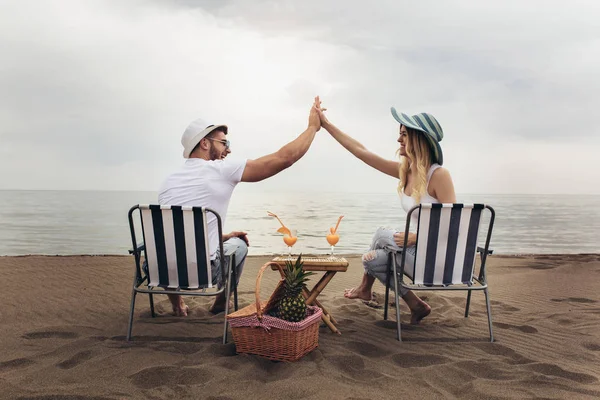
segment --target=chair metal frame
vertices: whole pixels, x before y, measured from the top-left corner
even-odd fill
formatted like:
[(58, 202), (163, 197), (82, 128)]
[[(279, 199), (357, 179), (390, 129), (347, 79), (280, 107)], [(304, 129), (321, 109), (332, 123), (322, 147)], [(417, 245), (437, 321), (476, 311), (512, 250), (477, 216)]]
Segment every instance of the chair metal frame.
[[(134, 256), (135, 264), (135, 270), (129, 316), (127, 335), (127, 341), (131, 341), (135, 303), (137, 293), (144, 293), (149, 295), (149, 299), (151, 315), (154, 319), (155, 315), (153, 295), (163, 295), (172, 294), (186, 296), (215, 296), (219, 295), (225, 291), (226, 295), (225, 315), (223, 335), (223, 344), (227, 343), (227, 334), (228, 322), (226, 317), (229, 312), (229, 300), (232, 289), (234, 297), (234, 311), (238, 309), (237, 279), (235, 268), (235, 249), (231, 249), (228, 253), (224, 253), (223, 249), (222, 230), (222, 221), (220, 215), (215, 211), (209, 208), (201, 207), (193, 207), (193, 209), (201, 209), (204, 214), (210, 212), (215, 216), (217, 220), (219, 243), (219, 253), (223, 287), (214, 291), (209, 291), (206, 289), (187, 289), (183, 288), (158, 290), (152, 287), (147, 286), (149, 281), (149, 277), (142, 264), (142, 254), (147, 260), (145, 235), (144, 231), (140, 205), (139, 204), (129, 208), (128, 217), (133, 248), (128, 252)], [(139, 211), (140, 221), (142, 228), (143, 244), (137, 244), (133, 214), (137, 210)], [(228, 259), (229, 263), (224, 262)], [(142, 287), (146, 283), (146, 287)]]
[[(398, 272), (396, 257), (397, 251), (388, 251), (388, 258), (384, 313), (384, 320), (388, 319), (389, 294), (391, 277), (401, 276), (400, 285), (404, 288), (411, 290), (459, 290), (468, 291), (465, 310), (465, 319), (469, 314), (471, 296), (472, 290), (483, 290), (485, 295), (487, 313), (490, 339), (490, 343), (494, 341), (490, 301), (485, 267), (488, 254), (494, 253), (489, 248), (495, 217), (495, 210), (490, 206), (485, 204), (484, 208), (490, 210), (490, 219), (484, 248), (477, 246), (477, 251), (480, 255), (480, 265), (478, 277), (475, 274), (475, 265), (473, 268), (471, 283), (467, 285), (454, 284), (445, 286), (438, 285), (434, 286), (416, 285), (411, 285), (404, 283), (405, 256), (405, 252), (401, 250), (400, 276)], [(394, 279), (396, 310), (397, 332), (397, 340), (402, 342), (401, 335), (401, 329), (399, 299), (400, 298), (399, 291), (398, 279)], [(404, 235), (404, 243), (403, 248), (407, 248), (412, 213), (421, 209), (421, 205), (417, 205), (410, 209), (407, 215)], [(473, 285), (474, 280), (479, 285)], [(425, 230), (430, 227), (424, 227)], [(412, 279), (408, 274), (408, 278)]]

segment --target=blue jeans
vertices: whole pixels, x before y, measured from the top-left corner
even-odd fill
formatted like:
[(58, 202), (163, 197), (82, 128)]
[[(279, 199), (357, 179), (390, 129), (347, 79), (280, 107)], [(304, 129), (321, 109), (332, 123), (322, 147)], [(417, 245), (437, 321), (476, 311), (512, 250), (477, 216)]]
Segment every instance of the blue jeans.
[[(363, 255), (362, 262), (366, 274), (376, 278), (385, 286), (386, 282), (388, 257), (388, 252), (394, 252), (396, 258), (398, 274), (397, 278), (399, 283), (401, 279), (400, 272), (401, 257), (403, 249), (396, 244), (393, 237), (394, 233), (399, 231), (387, 228), (378, 228), (374, 235), (373, 240), (368, 252)], [(406, 249), (404, 273), (412, 278), (414, 271), (414, 265), (416, 250), (416, 246), (411, 246)], [(409, 290), (403, 288), (398, 284), (401, 296), (404, 296)], [(391, 289), (394, 290), (393, 282), (390, 282)]]
[[(235, 248), (235, 262), (236, 284), (238, 284), (240, 279), (248, 252), (248, 248), (244, 240), (237, 237), (233, 237), (223, 243), (223, 249), (226, 254), (228, 249)], [(217, 284), (220, 290), (223, 284), (222, 279), (220, 252), (221, 251), (217, 250), (217, 257), (215, 260), (211, 260), (211, 268), (213, 279), (213, 284)], [(225, 257), (226, 269), (226, 274), (229, 267), (229, 257)]]

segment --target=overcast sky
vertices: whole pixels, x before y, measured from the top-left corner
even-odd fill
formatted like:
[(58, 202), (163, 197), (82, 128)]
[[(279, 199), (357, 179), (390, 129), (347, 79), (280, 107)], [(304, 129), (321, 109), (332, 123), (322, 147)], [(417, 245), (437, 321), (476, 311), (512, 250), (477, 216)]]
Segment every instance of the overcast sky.
[[(229, 125), (233, 158), (256, 158), (275, 151), (304, 131), (313, 97), (320, 94), (331, 121), (375, 152), (390, 159), (395, 157), (398, 126), (389, 112), (390, 105), (405, 113), (429, 112), (436, 116), (444, 130), (443, 148), (445, 164), (454, 179), (457, 193), (600, 194), (600, 127), (600, 1), (370, 1), (182, 1), (0, 0), (0, 189), (156, 190), (164, 177), (182, 163), (180, 137), (188, 123), (197, 117)], [(359, 162), (321, 129), (306, 157), (271, 180), (244, 186), (257, 191), (288, 190), (366, 192), (393, 192), (397, 182)]]

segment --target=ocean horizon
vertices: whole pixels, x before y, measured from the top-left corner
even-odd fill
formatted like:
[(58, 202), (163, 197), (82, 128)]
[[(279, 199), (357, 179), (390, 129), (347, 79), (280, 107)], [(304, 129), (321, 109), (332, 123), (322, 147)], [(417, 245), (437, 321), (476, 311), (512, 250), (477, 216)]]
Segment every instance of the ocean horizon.
[[(39, 190), (0, 190), (0, 255), (11, 256), (34, 254), (55, 255), (126, 255), (131, 245), (127, 216), (128, 209), (135, 204), (156, 203), (157, 193), (150, 191), (61, 191)], [(325, 239), (329, 226), (334, 226), (339, 216), (345, 215), (339, 226), (340, 240), (335, 250), (336, 254), (359, 254), (366, 251), (377, 228), (383, 226), (404, 230), (405, 214), (396, 193), (263, 193), (249, 192), (236, 188), (230, 204), (224, 231), (240, 230), (248, 232), (250, 244), (249, 255), (269, 255), (286, 253), (286, 246), (277, 230), (280, 226), (276, 219), (267, 215), (267, 210), (276, 213), (288, 227), (297, 230), (298, 240), (292, 253), (326, 254), (331, 250)], [(600, 195), (519, 195), (497, 194), (457, 194), (458, 203), (486, 203), (495, 209), (496, 217), (490, 247), (498, 254), (598, 253), (600, 240), (600, 211), (596, 206), (600, 201)], [(485, 240), (485, 230), (482, 225), (480, 241)]]

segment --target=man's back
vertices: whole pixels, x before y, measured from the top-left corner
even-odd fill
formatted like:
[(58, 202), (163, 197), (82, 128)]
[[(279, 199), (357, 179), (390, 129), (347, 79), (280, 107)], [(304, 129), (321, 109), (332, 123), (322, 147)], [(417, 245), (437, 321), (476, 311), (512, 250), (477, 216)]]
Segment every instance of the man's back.
[[(197, 158), (189, 158), (181, 168), (166, 178), (159, 190), (158, 202), (162, 205), (172, 205), (205, 207), (215, 210), (221, 217), (224, 225), (231, 196), (235, 187), (241, 180), (247, 161), (221, 160), (209, 161)], [(211, 254), (211, 259), (215, 258), (219, 240), (216, 219), (209, 213), (208, 218), (209, 243)]]

